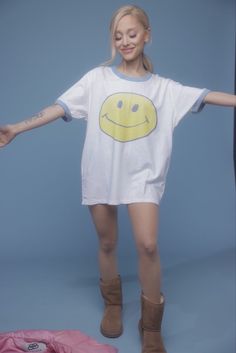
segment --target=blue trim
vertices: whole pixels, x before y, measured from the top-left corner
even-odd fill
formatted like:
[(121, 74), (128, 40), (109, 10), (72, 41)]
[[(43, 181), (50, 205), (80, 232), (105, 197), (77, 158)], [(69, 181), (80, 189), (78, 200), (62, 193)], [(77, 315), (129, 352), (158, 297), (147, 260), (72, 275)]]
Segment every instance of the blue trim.
[(69, 122), (72, 120), (72, 116), (70, 111), (68, 107), (64, 102), (59, 99), (57, 99), (55, 103), (61, 106), (63, 109), (65, 113), (65, 114), (62, 118), (64, 121)]
[(201, 111), (204, 107), (205, 106), (204, 99), (206, 96), (210, 91), (211, 90), (205, 89), (204, 89), (202, 93), (192, 107), (191, 110), (192, 113), (197, 113)]
[(138, 77), (133, 76), (129, 76), (119, 71), (117, 67), (115, 66), (111, 66), (111, 68), (114, 74), (119, 77), (126, 80), (136, 82), (143, 82), (148, 80), (152, 77), (152, 73), (150, 72), (149, 72), (143, 76)]

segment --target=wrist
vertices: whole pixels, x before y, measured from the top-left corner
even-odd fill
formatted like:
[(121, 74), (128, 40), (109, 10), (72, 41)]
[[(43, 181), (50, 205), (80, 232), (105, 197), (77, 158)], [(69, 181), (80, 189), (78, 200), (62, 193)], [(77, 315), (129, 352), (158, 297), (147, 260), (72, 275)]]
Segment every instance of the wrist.
[(18, 123), (9, 125), (9, 127), (14, 135), (17, 135), (26, 130), (24, 128), (23, 130), (22, 122)]

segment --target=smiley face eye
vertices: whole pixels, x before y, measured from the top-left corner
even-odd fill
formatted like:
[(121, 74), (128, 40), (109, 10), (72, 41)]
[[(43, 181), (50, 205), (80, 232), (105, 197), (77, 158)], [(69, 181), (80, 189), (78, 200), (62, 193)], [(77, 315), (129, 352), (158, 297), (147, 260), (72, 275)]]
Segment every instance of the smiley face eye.
[(139, 105), (138, 104), (134, 104), (131, 110), (133, 111), (131, 112), (137, 112), (138, 108), (139, 110)]
[(122, 100), (119, 100), (117, 104), (117, 106), (120, 110), (122, 108), (123, 104)]

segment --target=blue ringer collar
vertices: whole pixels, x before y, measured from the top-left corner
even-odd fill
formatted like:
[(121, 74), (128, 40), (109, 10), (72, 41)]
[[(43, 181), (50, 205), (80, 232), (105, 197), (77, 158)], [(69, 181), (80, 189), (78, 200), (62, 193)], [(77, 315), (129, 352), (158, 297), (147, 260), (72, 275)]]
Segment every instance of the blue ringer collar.
[(151, 78), (152, 74), (153, 73), (149, 72), (143, 76), (138, 77), (133, 76), (129, 76), (119, 71), (116, 66), (111, 66), (111, 68), (114, 74), (119, 77), (126, 80), (131, 81), (137, 82), (141, 82), (149, 80)]

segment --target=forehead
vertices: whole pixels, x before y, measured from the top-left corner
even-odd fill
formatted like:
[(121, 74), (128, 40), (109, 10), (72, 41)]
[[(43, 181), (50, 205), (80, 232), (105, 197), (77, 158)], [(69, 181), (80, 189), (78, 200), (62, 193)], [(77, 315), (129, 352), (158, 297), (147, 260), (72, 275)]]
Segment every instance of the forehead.
[(122, 17), (118, 23), (116, 28), (116, 32), (120, 32), (127, 31), (130, 29), (135, 29), (143, 28), (143, 26), (139, 20), (138, 20), (136, 16), (132, 15), (126, 15)]

